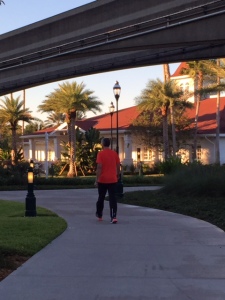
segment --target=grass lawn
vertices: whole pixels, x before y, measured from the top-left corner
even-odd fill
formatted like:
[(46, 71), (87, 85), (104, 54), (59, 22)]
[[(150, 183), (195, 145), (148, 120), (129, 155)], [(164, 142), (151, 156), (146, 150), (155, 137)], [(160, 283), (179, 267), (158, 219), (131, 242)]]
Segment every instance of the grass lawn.
[(30, 257), (39, 251), (48, 244), (65, 230), (68, 224), (64, 220), (54, 213), (46, 209), (37, 207), (37, 217), (24, 217), (25, 207), (24, 209), (24, 204), (15, 202), (0, 200), (0, 277), (0, 281)]
[(181, 196), (169, 195), (160, 191), (138, 191), (136, 192), (132, 192), (126, 193), (122, 199), (119, 199), (119, 202), (127, 204), (148, 207), (162, 210), (169, 211), (201, 219), (215, 225), (225, 231), (225, 201), (224, 197), (201, 197)]

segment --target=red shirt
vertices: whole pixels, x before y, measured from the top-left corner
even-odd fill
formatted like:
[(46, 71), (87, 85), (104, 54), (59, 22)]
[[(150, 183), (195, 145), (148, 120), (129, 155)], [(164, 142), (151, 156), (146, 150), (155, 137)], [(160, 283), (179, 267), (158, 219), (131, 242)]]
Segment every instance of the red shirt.
[(101, 171), (100, 177), (98, 178), (98, 182), (103, 183), (114, 183), (118, 181), (117, 174), (117, 165), (121, 163), (120, 162), (118, 155), (115, 151), (108, 148), (105, 148), (98, 153), (96, 162), (102, 166)]

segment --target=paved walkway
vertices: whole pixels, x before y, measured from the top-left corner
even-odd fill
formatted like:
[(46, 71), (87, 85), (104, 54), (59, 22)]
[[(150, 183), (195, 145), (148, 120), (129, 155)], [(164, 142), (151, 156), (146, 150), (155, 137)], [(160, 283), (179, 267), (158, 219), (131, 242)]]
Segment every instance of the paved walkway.
[[(109, 216), (108, 203), (105, 204), (104, 222), (97, 222), (94, 215), (97, 196), (97, 189), (77, 190), (35, 191), (37, 205), (51, 209), (68, 221), (68, 228), (65, 232), (0, 283), (0, 300), (149, 300), (225, 300), (225, 232), (205, 222), (185, 216), (153, 209), (123, 205), (119, 204), (118, 224), (114, 225), (109, 223)], [(0, 192), (0, 199), (13, 200), (25, 202), (26, 192), (22, 191), (16, 192)], [(134, 189), (126, 187), (125, 191)]]

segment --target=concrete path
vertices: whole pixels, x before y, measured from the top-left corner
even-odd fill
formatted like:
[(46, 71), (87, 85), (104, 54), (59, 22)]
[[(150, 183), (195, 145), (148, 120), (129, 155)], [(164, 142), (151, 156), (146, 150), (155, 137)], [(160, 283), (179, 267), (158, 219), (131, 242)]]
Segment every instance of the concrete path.
[[(225, 300), (225, 233), (214, 226), (202, 221), (181, 215), (158, 210), (119, 204), (118, 224), (114, 225), (109, 223), (109, 216), (108, 203), (106, 202), (103, 222), (98, 222), (95, 217), (95, 204), (97, 197), (97, 189), (75, 190), (35, 191), (38, 206), (49, 208), (64, 218), (68, 223), (68, 227), (65, 232), (0, 283), (0, 300), (7, 300), (151, 300)], [(25, 202), (26, 192), (22, 191), (16, 192), (0, 192), (1, 199)], [(124, 188), (125, 192), (137, 188)]]

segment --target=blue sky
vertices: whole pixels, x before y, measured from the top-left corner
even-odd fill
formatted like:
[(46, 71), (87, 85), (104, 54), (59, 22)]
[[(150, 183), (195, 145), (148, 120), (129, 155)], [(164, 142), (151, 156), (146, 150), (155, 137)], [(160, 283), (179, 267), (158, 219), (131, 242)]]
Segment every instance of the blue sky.
[[(144, 88), (149, 80), (158, 78), (163, 79), (163, 70), (162, 65), (139, 68), (135, 68), (127, 70), (123, 70), (98, 74), (71, 79), (69, 81), (75, 80), (79, 83), (84, 82), (87, 88), (93, 90), (95, 94), (104, 104), (102, 108), (102, 113), (107, 113), (109, 112), (108, 108), (112, 100), (115, 106), (115, 99), (113, 93), (113, 84), (118, 80), (121, 86), (121, 95), (119, 101), (119, 109), (125, 108), (135, 105), (134, 98), (139, 95)], [(79, 0), (9, 0), (4, 0), (5, 4), (0, 6), (0, 34), (2, 34), (47, 18), (89, 3), (90, 3), (95, 1)], [(34, 115), (44, 120), (46, 116), (36, 112), (37, 106), (46, 98), (44, 97), (58, 87), (59, 82), (55, 82), (26, 90), (26, 107), (30, 108)], [(178, 65), (179, 64), (170, 64), (171, 75), (174, 72)], [(21, 95), (21, 101), (22, 99), (22, 91), (14, 94), (15, 97)], [(92, 114), (88, 114), (87, 116), (92, 116)]]

